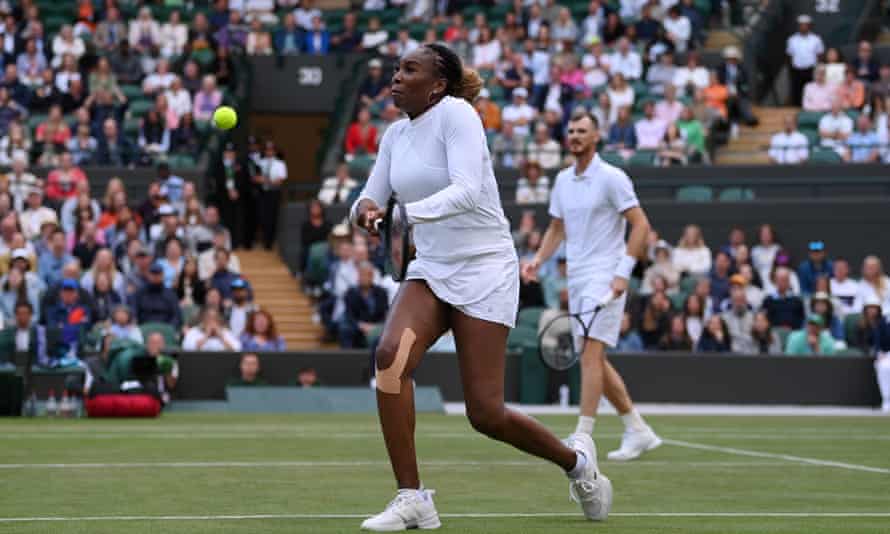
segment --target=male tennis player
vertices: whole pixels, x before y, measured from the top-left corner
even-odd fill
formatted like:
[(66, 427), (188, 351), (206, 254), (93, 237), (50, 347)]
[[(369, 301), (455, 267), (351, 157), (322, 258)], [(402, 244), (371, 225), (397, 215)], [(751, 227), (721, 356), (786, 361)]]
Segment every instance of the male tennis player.
[(391, 83), (394, 103), (409, 116), (386, 129), (370, 178), (351, 211), (352, 220), (372, 233), (393, 191), (404, 202), (408, 223), (413, 225), (416, 252), (387, 319), (375, 356), (378, 410), (384, 438), (399, 491), (383, 512), (364, 521), (361, 528), (376, 531), (396, 531), (410, 528), (435, 529), (441, 524), (430, 493), (420, 482), (414, 441), (415, 417), (411, 375), (428, 348), (450, 327), (454, 334), (468, 419), (477, 431), (561, 466), (570, 478), (570, 493), (590, 520), (605, 520), (611, 505), (611, 482), (598, 471), (594, 442), (590, 435), (576, 437), (568, 447), (538, 422), (504, 406), (504, 372), (507, 334), (515, 322), (519, 288), (519, 263), (503, 211), (481, 120), (471, 105), (483, 83), (475, 71), (464, 68), (458, 56), (446, 46), (428, 43), (403, 57)]
[[(558, 173), (550, 199), (549, 213), (552, 217), (539, 249), (533, 260), (523, 265), (522, 274), (526, 279), (534, 279), (541, 264), (553, 254), (562, 241), (566, 240), (570, 313), (586, 313), (581, 318), (590, 327), (581, 358), (582, 384), (579, 421), (573, 437), (592, 434), (600, 398), (604, 393), (622, 417), (625, 429), (620, 448), (607, 454), (609, 459), (623, 461), (635, 459), (645, 452), (661, 445), (661, 440), (644, 421), (633, 405), (622, 378), (606, 359), (605, 348), (616, 344), (625, 306), (628, 283), (637, 258), (643, 256), (650, 227), (646, 214), (640, 206), (631, 182), (625, 172), (603, 161), (596, 153), (599, 128), (596, 118), (584, 111), (579, 111), (571, 117), (568, 127), (568, 146), (575, 159), (575, 164)], [(592, 310), (609, 295), (612, 301), (593, 317)], [(632, 225), (627, 245), (625, 239), (626, 223)]]

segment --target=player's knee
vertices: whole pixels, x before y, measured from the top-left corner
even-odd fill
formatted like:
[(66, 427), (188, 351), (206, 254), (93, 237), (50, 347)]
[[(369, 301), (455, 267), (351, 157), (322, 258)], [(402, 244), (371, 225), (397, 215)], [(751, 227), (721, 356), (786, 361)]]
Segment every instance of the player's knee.
[(374, 353), (375, 357), (376, 368), (380, 370), (388, 369), (394, 363), (398, 350), (398, 343), (383, 338), (379, 343)]
[(501, 438), (506, 422), (506, 412), (502, 403), (487, 402), (483, 403), (467, 403), (467, 416), (472, 427), (478, 432), (496, 439)]

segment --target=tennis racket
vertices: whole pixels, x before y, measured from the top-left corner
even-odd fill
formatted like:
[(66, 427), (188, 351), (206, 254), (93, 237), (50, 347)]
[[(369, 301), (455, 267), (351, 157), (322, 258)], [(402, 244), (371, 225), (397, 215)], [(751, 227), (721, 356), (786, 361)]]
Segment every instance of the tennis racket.
[(375, 221), (375, 229), (381, 236), (383, 241), (386, 263), (386, 269), (397, 283), (405, 279), (410, 261), (414, 259), (415, 251), (411, 233), (412, 227), (407, 222), (407, 216), (404, 204), (394, 195), (388, 201), (386, 213), (383, 218)]
[[(572, 367), (578, 362), (583, 351), (591, 328), (600, 311), (614, 300), (612, 292), (599, 299), (597, 303), (577, 313), (559, 315), (551, 320), (539, 331), (538, 342), (540, 359), (550, 368), (557, 371), (567, 370)], [(577, 336), (575, 331), (577, 327), (582, 335)], [(589, 319), (585, 320), (589, 315)]]

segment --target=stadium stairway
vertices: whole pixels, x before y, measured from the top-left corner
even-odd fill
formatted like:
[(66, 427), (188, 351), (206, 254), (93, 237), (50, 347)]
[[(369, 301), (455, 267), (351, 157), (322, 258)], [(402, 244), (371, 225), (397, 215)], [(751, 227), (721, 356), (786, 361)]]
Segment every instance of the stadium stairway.
[(772, 135), (782, 130), (784, 118), (789, 115), (795, 116), (799, 109), (791, 107), (760, 107), (754, 106), (754, 112), (760, 120), (758, 127), (739, 126), (738, 137), (733, 139), (726, 145), (717, 150), (715, 164), (769, 164), (767, 149)]
[(274, 318), (280, 335), (284, 337), (288, 350), (301, 350), (316, 349), (320, 347), (321, 327), (313, 322), (314, 306), (311, 300), (299, 290), (298, 283), (276, 252), (259, 249), (237, 251), (243, 275), (248, 279), (253, 288), (255, 303), (270, 312)]

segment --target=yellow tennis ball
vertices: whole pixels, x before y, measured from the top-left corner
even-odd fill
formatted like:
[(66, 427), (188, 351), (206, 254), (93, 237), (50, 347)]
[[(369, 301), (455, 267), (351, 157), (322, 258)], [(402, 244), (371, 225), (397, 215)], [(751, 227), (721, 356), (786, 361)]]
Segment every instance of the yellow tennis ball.
[(228, 106), (221, 106), (216, 109), (213, 114), (213, 121), (217, 128), (224, 130), (228, 130), (234, 127), (237, 122), (237, 114), (235, 110)]

